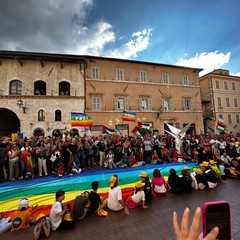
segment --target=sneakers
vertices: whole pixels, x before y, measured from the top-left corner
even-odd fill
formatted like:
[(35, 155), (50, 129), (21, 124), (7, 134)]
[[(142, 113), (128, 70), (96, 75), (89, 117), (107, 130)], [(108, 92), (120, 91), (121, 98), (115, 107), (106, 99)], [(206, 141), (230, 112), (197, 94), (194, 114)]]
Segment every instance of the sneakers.
[(108, 212), (102, 209), (99, 209), (98, 212), (98, 216), (107, 216), (108, 214)]

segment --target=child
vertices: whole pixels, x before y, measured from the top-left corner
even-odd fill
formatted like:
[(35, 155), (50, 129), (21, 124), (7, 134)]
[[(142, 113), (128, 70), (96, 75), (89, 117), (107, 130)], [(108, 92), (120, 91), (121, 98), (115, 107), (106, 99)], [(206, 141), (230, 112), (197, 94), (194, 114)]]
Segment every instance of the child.
[(155, 169), (153, 172), (152, 184), (152, 188), (153, 192), (152, 193), (153, 197), (162, 196), (162, 195), (165, 196), (167, 191), (166, 184), (164, 178), (161, 174), (159, 169)]
[(80, 167), (80, 163), (79, 162), (75, 157), (72, 162), (69, 163), (72, 164), (68, 167), (70, 167), (70, 172), (73, 174), (80, 174), (82, 170)]
[(37, 204), (35, 207), (32, 207), (32, 211), (30, 212), (27, 210), (29, 206), (29, 204), (28, 199), (24, 198), (21, 200), (20, 201), (18, 207), (19, 210), (15, 211), (12, 217), (12, 230), (10, 231), (15, 231), (26, 228), (30, 227), (30, 224), (32, 221), (33, 214), (36, 208), (37, 208)]
[(104, 167), (107, 168), (114, 169), (116, 168), (116, 164), (114, 162), (114, 153), (113, 155), (112, 150), (109, 150), (109, 152), (106, 157), (106, 159), (104, 163)]
[(158, 155), (156, 150), (154, 150), (152, 157), (152, 159), (151, 164), (154, 165), (155, 165), (161, 162)]
[(147, 204), (146, 206), (145, 203), (145, 194), (143, 188), (145, 184), (146, 183), (141, 182), (137, 182), (135, 185), (135, 190), (132, 195), (127, 198), (126, 203), (127, 207), (130, 208), (135, 208), (137, 206), (142, 205), (143, 208), (148, 208)]
[(41, 237), (49, 237), (50, 235), (50, 227), (51, 229), (50, 219), (45, 216), (46, 215), (42, 213), (38, 215), (36, 219), (36, 226), (35, 224), (33, 235), (34, 233), (34, 240), (38, 240)]
[(146, 203), (151, 201), (152, 199), (152, 190), (151, 183), (149, 179), (148, 174), (146, 172), (142, 172), (139, 176), (141, 179), (142, 183), (145, 183), (144, 186), (145, 199)]
[(56, 176), (61, 177), (66, 174), (64, 163), (61, 159), (60, 159), (56, 166), (54, 171), (52, 172), (54, 176)]

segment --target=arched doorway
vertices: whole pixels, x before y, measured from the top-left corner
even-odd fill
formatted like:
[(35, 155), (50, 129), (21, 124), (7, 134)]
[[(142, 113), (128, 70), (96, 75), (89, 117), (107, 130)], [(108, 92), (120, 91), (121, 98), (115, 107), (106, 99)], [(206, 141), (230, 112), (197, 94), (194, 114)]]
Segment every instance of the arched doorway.
[(17, 115), (12, 111), (8, 109), (4, 108), (0, 108), (0, 136), (11, 136), (11, 133), (15, 133), (19, 132), (20, 128), (20, 121)]

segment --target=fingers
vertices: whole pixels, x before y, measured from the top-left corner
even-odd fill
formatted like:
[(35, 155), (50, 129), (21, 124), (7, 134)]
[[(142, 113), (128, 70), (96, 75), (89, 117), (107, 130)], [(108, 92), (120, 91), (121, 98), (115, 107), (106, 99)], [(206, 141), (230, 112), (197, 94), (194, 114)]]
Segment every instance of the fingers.
[(189, 239), (196, 239), (198, 238), (199, 230), (200, 232), (201, 216), (201, 208), (198, 207), (195, 212), (195, 213), (191, 226), (189, 235)]
[(188, 222), (190, 214), (190, 209), (187, 207), (184, 212), (183, 215), (181, 225), (182, 238), (184, 239), (188, 239), (187, 238), (189, 234), (188, 226)]
[(218, 227), (214, 227), (203, 240), (216, 240), (219, 232), (219, 228)]
[(176, 212), (174, 210), (173, 217), (173, 226), (175, 234), (177, 240), (180, 240), (181, 238), (181, 231), (178, 224), (178, 216)]

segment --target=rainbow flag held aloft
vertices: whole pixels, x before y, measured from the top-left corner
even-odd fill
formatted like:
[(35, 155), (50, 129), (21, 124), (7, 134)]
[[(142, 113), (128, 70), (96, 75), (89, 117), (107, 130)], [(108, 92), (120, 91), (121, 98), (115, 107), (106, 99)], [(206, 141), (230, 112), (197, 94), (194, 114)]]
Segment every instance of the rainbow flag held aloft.
[(220, 114), (217, 120), (216, 127), (217, 128), (219, 132), (224, 133), (228, 133), (228, 129), (224, 122), (223, 116), (224, 115)]
[(115, 130), (113, 129), (107, 128), (106, 126), (102, 125), (102, 133), (108, 135), (112, 135), (116, 136), (117, 135)]
[(82, 127), (91, 126), (93, 125), (93, 121), (91, 117), (83, 113), (72, 112), (71, 115), (71, 123), (72, 127)]
[(123, 113), (122, 120), (125, 121), (130, 121), (135, 122), (136, 120), (136, 113), (135, 112), (131, 112), (123, 111)]

